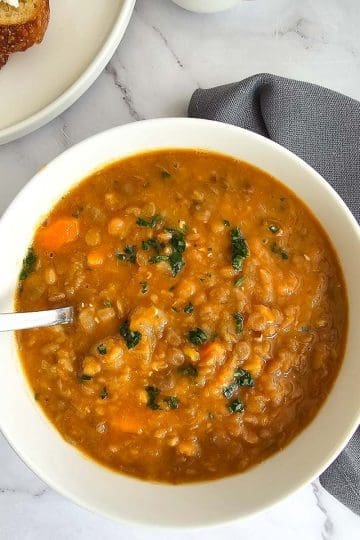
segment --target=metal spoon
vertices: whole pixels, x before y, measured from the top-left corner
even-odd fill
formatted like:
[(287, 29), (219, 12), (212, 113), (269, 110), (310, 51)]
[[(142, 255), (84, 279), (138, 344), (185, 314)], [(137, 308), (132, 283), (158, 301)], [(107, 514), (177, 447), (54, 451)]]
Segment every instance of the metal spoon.
[(26, 329), (38, 327), (52, 326), (62, 324), (69, 324), (73, 322), (73, 307), (65, 307), (50, 310), (33, 312), (26, 312), (4, 313), (0, 313), (0, 332)]

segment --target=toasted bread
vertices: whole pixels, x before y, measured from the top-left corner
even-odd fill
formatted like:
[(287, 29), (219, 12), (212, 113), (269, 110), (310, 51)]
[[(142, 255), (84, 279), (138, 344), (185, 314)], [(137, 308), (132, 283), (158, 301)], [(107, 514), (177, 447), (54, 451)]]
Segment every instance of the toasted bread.
[(19, 51), (24, 51), (36, 43), (40, 43), (44, 36), (48, 23), (50, 10), (49, 7), (49, 0), (21, 0), (18, 8), (12, 7), (0, 0), (0, 67), (5, 64), (10, 54)]
[(0, 70), (2, 66), (5, 65), (8, 59), (8, 54), (2, 53), (0, 53)]

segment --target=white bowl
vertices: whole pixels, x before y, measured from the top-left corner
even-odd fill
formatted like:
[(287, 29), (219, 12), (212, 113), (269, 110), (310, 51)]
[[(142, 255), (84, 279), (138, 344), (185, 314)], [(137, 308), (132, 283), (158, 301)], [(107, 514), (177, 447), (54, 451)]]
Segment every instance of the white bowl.
[(196, 12), (201, 13), (213, 13), (226, 10), (238, 4), (242, 0), (173, 0), (173, 2), (187, 10)]
[(110, 517), (139, 524), (179, 527), (190, 527), (216, 524), (248, 516), (273, 504), (319, 475), (343, 448), (358, 425), (360, 414), (360, 350), (358, 324), (360, 317), (360, 233), (357, 223), (343, 202), (322, 177), (300, 159), (280, 146), (254, 133), (225, 124), (195, 119), (162, 119), (135, 123), (116, 128), (93, 137), (68, 150), (39, 172), (19, 194), (0, 221), (1, 268), (0, 311), (12, 311), (16, 282), (22, 260), (40, 218), (49, 211), (63, 193), (98, 167), (113, 160), (146, 150), (162, 148), (201, 148), (222, 152), (249, 162), (272, 174), (295, 191), (312, 210), (326, 229), (337, 251), (345, 274), (350, 304), (350, 322), (347, 347), (344, 362), (332, 391), (312, 423), (282, 451), (244, 473), (216, 481), (173, 486), (150, 483), (112, 472), (86, 457), (65, 441), (49, 422), (34, 399), (21, 367), (12, 333), (0, 335), (1, 352), (0, 373), (0, 427), (17, 453), (41, 478), (58, 491), (81, 505)]

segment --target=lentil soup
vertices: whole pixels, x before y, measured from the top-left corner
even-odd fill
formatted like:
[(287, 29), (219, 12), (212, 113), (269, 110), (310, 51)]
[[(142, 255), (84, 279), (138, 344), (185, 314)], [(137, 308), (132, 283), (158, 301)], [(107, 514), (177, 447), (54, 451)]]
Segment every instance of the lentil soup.
[(266, 173), (246, 163), (219, 154), (192, 150), (163, 150), (133, 156), (100, 169), (65, 195), (38, 229), (23, 263), (16, 302), (17, 309), (24, 311), (74, 305), (76, 313), (74, 325), (19, 331), (17, 337), (22, 361), (36, 400), (65, 439), (98, 461), (118, 471), (146, 479), (175, 483), (212, 479), (243, 471), (286, 445), (313, 418), (329, 392), (341, 364), (347, 332), (347, 297), (340, 266), (328, 237), (306, 206), (286, 187)]

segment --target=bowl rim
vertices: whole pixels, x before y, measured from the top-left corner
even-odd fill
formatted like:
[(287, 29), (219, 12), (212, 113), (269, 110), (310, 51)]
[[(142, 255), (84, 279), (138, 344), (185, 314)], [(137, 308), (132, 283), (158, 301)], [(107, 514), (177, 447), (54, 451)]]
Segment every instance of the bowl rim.
[[(360, 227), (344, 202), (328, 182), (308, 164), (290, 151), (273, 141), (246, 129), (224, 123), (208, 120), (188, 118), (162, 118), (136, 122), (115, 127), (92, 136), (67, 149), (32, 177), (13, 200), (0, 219), (0, 232), (11, 214), (15, 211), (19, 201), (25, 198), (29, 199), (35, 184), (43, 182), (43, 171), (56, 167), (64, 159), (77, 154), (80, 148), (90, 145), (104, 138), (121, 135), (129, 130), (141, 130), (143, 126), (156, 130), (160, 130), (167, 125), (180, 126), (201, 125), (212, 129), (227, 130), (237, 132), (253, 140), (255, 144), (266, 145), (278, 154), (287, 156), (317, 181), (328, 194), (335, 199), (341, 210), (345, 215), (360, 243)], [(314, 468), (309, 467), (299, 480), (290, 488), (285, 488), (268, 502), (259, 505), (244, 516), (225, 517), (221, 519), (209, 517), (206, 523), (195, 524), (176, 524), (176, 528), (183, 530), (195, 530), (210, 526), (222, 525), (236, 522), (253, 516), (277, 504), (287, 497), (319, 476), (333, 461), (343, 449), (357, 428), (360, 420), (360, 399), (357, 412), (354, 411), (353, 420), (348, 426), (345, 437), (333, 447), (332, 451)], [(145, 527), (169, 529), (169, 525), (136, 520), (109, 512), (100, 509), (88, 499), (78, 497), (66, 488), (66, 482), (62, 485), (57, 484), (49, 475), (44, 473), (40, 464), (34, 462), (26, 456), (26, 452), (15, 443), (11, 434), (0, 423), (0, 429), (13, 449), (23, 462), (40, 478), (56, 491), (80, 506), (94, 512), (123, 523)], [(121, 160), (129, 155), (165, 148), (165, 146), (150, 146), (129, 154), (124, 154), (117, 159)], [(225, 479), (219, 479), (200, 483), (182, 484), (173, 488), (180, 490), (182, 486), (196, 486), (200, 484), (215, 486), (217, 482), (221, 482)], [(194, 148), (196, 147), (182, 145), (177, 148)], [(279, 178), (280, 182), (286, 185), (286, 179)], [(66, 187), (63, 192), (68, 191), (72, 187)], [(177, 147), (169, 144), (168, 149)]]

